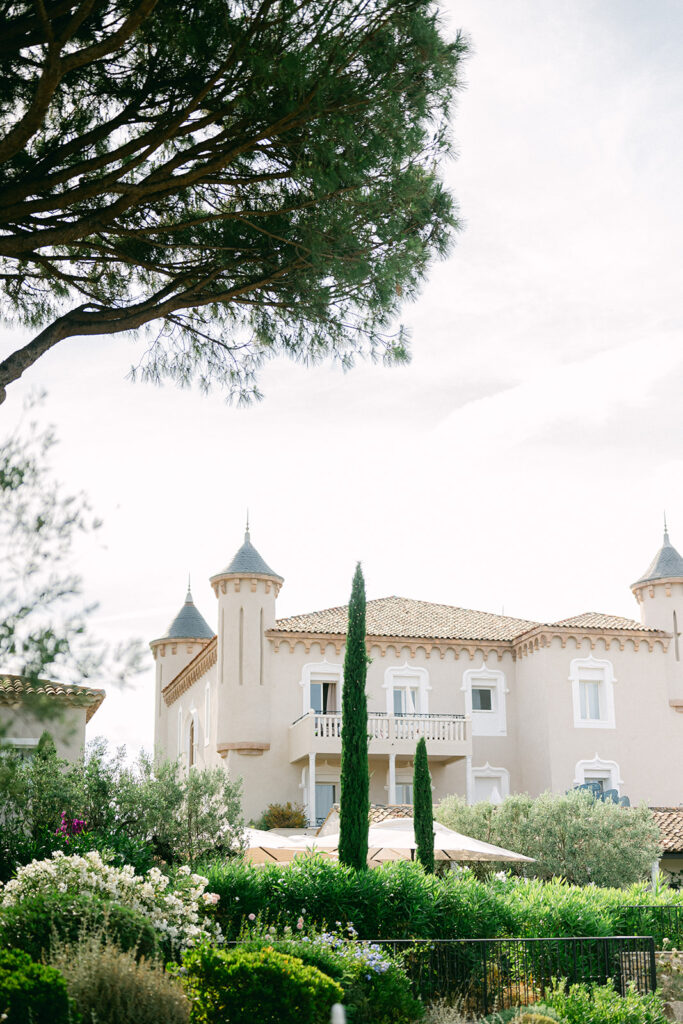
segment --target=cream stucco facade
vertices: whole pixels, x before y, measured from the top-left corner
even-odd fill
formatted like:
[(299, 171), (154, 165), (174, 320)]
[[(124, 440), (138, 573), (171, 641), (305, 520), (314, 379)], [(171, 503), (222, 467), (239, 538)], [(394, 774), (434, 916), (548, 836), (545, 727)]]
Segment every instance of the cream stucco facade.
[[(677, 624), (683, 621), (683, 561), (666, 537), (648, 572), (632, 588), (640, 609), (640, 621), (593, 613), (549, 624), (394, 597), (368, 602), (368, 719), (371, 802), (387, 804), (411, 802), (412, 760), (418, 737), (426, 736), (435, 799), (457, 792), (471, 801), (502, 798), (510, 792), (564, 791), (591, 780), (633, 801), (666, 806), (681, 803), (683, 768), (683, 672)], [(210, 579), (216, 599), (214, 631), (197, 610), (190, 595), (166, 634), (150, 644), (156, 661), (155, 744), (167, 756), (200, 766), (220, 766), (244, 780), (245, 817), (257, 817), (269, 803), (291, 801), (305, 805), (311, 821), (320, 820), (339, 795), (345, 608), (337, 608), (277, 620), (276, 603), (283, 580), (263, 560), (247, 535), (230, 565)]]

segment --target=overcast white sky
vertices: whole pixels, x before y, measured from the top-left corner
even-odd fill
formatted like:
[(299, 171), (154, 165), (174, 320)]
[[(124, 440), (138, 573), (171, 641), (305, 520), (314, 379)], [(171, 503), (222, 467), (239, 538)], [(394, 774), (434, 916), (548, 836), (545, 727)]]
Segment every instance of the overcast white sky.
[[(278, 601), (279, 616), (345, 603), (356, 559), (363, 560), (369, 598), (393, 594), (546, 620), (592, 610), (638, 616), (628, 585), (644, 571), (661, 541), (662, 509), (667, 511), (673, 543), (683, 550), (681, 283), (683, 74), (680, 58), (683, 6), (675, 0), (575, 0), (570, 5), (533, 0), (452, 0), (442, 8), (448, 24), (468, 32), (474, 47), (453, 127), (460, 158), (444, 170), (460, 204), (465, 227), (449, 260), (435, 266), (419, 299), (403, 316), (412, 331), (413, 361), (401, 370), (361, 366), (348, 375), (327, 366), (310, 370), (279, 361), (263, 373), (264, 402), (248, 410), (230, 409), (220, 397), (129, 383), (125, 377), (140, 348), (120, 338), (65, 341), (12, 388), (0, 414), (3, 432), (16, 422), (24, 397), (35, 388), (48, 389), (45, 419), (57, 427), (56, 473), (73, 489), (85, 488), (105, 527), (77, 552), (89, 597), (100, 602), (93, 626), (110, 640), (160, 636), (183, 602), (188, 571), (197, 607), (213, 626), (216, 604), (207, 578), (225, 565), (241, 542), (248, 505), (254, 545), (286, 581)], [(89, 729), (132, 751), (152, 745), (152, 657), (146, 673), (122, 694), (111, 691)], [(2, 351), (17, 343), (4, 334)]]

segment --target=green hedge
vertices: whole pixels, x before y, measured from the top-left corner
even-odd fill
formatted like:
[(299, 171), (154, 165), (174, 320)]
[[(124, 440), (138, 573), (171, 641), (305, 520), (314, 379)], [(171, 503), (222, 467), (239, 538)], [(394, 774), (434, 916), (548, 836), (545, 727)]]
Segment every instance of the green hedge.
[(557, 879), (551, 882), (505, 877), (478, 881), (470, 871), (451, 872), (442, 877), (426, 876), (419, 865), (398, 862), (360, 873), (333, 862), (311, 857), (286, 866), (257, 867), (236, 861), (214, 861), (201, 869), (209, 879), (208, 889), (219, 894), (218, 919), (227, 938), (236, 938), (251, 912), (263, 922), (294, 926), (302, 914), (307, 927), (330, 928), (352, 922), (361, 938), (454, 938), (510, 936), (574, 936), (654, 933), (660, 944), (667, 930), (659, 930), (659, 920), (629, 910), (630, 905), (675, 905), (683, 908), (683, 894), (667, 890), (655, 896), (642, 883), (622, 889), (570, 886)]

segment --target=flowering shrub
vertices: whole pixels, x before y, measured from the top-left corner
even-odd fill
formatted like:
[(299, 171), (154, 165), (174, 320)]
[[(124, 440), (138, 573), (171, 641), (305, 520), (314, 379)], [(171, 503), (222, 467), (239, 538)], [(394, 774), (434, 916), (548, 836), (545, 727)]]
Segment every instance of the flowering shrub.
[(304, 929), (304, 914), (299, 917), (295, 930), (286, 925), (279, 936), (275, 926), (262, 926), (258, 920), (243, 930), (240, 940), (240, 948), (257, 949), (267, 946), (294, 956), (317, 968), (340, 984), (343, 991), (349, 1024), (401, 1024), (414, 1021), (422, 1016), (423, 1005), (413, 996), (409, 979), (400, 962), (377, 944), (359, 940), (352, 924), (342, 928), (337, 921), (338, 932), (296, 934)]
[(85, 820), (77, 818), (72, 819), (68, 817), (65, 811), (62, 811), (60, 824), (54, 834), (63, 838), (67, 844), (71, 836), (85, 834), (87, 825)]
[(184, 949), (200, 939), (211, 937), (220, 939), (220, 928), (203, 914), (217, 902), (218, 896), (206, 892), (207, 878), (190, 872), (188, 867), (178, 869), (174, 891), (169, 890), (170, 880), (158, 868), (152, 868), (143, 876), (135, 874), (132, 866), (118, 868), (104, 862), (98, 852), (92, 851), (83, 856), (67, 856), (57, 850), (50, 859), (33, 862), (19, 869), (16, 877), (0, 887), (0, 909), (15, 906), (26, 898), (56, 892), (79, 899), (86, 893), (131, 908), (146, 917), (158, 933), (175, 949)]

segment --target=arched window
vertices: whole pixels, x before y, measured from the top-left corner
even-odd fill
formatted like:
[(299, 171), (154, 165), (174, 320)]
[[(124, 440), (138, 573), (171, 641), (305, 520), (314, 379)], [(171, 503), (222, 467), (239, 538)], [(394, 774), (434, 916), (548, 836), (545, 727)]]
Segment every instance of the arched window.
[(465, 696), (465, 711), (472, 719), (472, 736), (498, 736), (507, 734), (506, 719), (506, 693), (505, 676), (502, 671), (488, 668), (483, 662), (479, 669), (466, 670), (463, 674), (463, 683), (461, 688)]
[(188, 744), (188, 766), (191, 767), (195, 765), (195, 722), (193, 717), (190, 722)]

